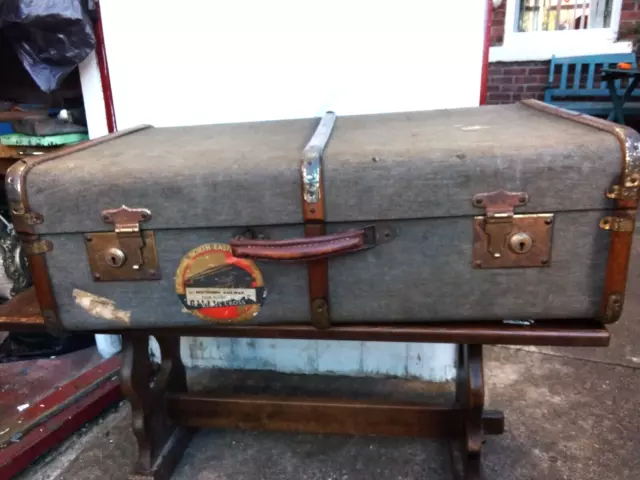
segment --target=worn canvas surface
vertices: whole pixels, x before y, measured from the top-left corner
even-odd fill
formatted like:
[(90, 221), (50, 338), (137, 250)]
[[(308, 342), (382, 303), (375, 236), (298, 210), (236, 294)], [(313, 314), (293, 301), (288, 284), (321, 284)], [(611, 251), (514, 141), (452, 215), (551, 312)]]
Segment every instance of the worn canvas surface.
[[(332, 232), (383, 219), (398, 231), (396, 239), (369, 251), (329, 259), (331, 316), (334, 323), (401, 322), (591, 317), (597, 313), (602, 293), (609, 235), (597, 226), (608, 204), (603, 194), (621, 172), (620, 146), (611, 135), (517, 105), (441, 111), (346, 117), (338, 117), (324, 160), (327, 218)], [(300, 120), (145, 130), (37, 167), (28, 176), (27, 190), (32, 208), (46, 219), (39, 229), (55, 246), (46, 256), (63, 323), (68, 329), (138, 328), (177, 325), (199, 325), (207, 322), (183, 311), (174, 290), (174, 273), (184, 253), (207, 242), (228, 242), (241, 226), (258, 226), (273, 239), (301, 237), (300, 156), (317, 123), (317, 119)], [(502, 189), (528, 192), (530, 203), (518, 212), (555, 212), (551, 266), (547, 268), (480, 270), (471, 269), (472, 216), (484, 213), (470, 204), (474, 194)], [(86, 259), (82, 233), (111, 230), (100, 218), (101, 210), (122, 206), (151, 209), (153, 219), (142, 227), (155, 230), (162, 281), (94, 283)], [(306, 266), (258, 262), (269, 295), (253, 323), (306, 323), (310, 320)], [(125, 321), (92, 315), (74, 302), (73, 289), (81, 289), (108, 300), (127, 315)]]
[[(344, 117), (338, 117), (323, 163), (328, 221), (358, 221), (470, 215), (479, 213), (471, 204), (472, 195), (501, 188), (529, 193), (528, 211), (592, 210), (607, 205), (603, 193), (621, 171), (620, 148), (612, 135), (517, 104), (425, 112)], [(49, 233), (109, 230), (100, 217), (101, 210), (124, 205), (151, 209), (153, 217), (145, 226), (149, 229), (294, 224), (302, 221), (300, 198), (300, 156), (317, 123), (317, 119), (299, 120), (154, 129), (139, 132), (40, 166), (29, 173), (27, 189), (32, 207), (46, 218), (39, 231)]]

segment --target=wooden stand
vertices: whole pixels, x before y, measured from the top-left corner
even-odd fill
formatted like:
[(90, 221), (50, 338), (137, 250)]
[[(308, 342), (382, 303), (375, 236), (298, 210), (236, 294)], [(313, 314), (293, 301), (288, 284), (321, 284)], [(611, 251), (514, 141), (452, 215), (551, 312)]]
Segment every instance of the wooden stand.
[[(123, 333), (125, 347), (121, 375), (123, 390), (133, 408), (133, 429), (139, 445), (139, 458), (131, 479), (169, 479), (188, 443), (193, 427), (234, 428), (332, 434), (438, 437), (456, 441), (460, 446), (465, 480), (482, 480), (481, 452), (485, 435), (500, 434), (505, 430), (503, 413), (484, 410), (484, 387), (482, 343), (498, 343), (540, 345), (607, 346), (610, 336), (605, 328), (592, 322), (572, 322), (564, 327), (559, 323), (533, 327), (501, 324), (470, 325), (466, 324), (415, 326), (337, 327), (326, 330), (298, 326), (248, 327), (217, 327), (184, 331), (167, 329), (155, 332)], [(228, 337), (295, 338), (339, 339), (381, 341), (444, 342), (458, 344), (456, 400), (449, 404), (392, 403), (373, 400), (352, 400), (329, 398), (293, 398), (258, 395), (218, 395), (192, 394), (187, 392), (185, 370), (180, 358), (179, 344), (181, 334)], [(154, 379), (148, 352), (148, 339), (152, 333), (158, 340), (162, 355), (162, 364)]]

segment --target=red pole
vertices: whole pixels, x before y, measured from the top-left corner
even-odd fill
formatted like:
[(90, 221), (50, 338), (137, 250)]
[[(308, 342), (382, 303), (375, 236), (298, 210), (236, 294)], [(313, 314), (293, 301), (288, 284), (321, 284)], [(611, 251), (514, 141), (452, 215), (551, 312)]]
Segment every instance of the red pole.
[(480, 105), (485, 105), (487, 102), (487, 90), (489, 67), (489, 55), (492, 19), (493, 0), (487, 0), (486, 5), (485, 31), (483, 55), (483, 59), (481, 79), (480, 96)]
[(96, 3), (97, 13), (97, 20), (95, 26), (96, 48), (96, 53), (102, 87), (108, 131), (111, 133), (117, 131), (116, 119), (112, 92), (108, 64), (101, 18), (99, 1)]

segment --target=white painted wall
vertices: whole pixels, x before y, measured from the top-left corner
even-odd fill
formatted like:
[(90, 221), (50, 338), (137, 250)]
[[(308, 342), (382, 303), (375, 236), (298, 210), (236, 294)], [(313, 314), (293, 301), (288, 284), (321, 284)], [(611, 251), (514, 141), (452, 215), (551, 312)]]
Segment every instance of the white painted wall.
[[(118, 129), (142, 123), (164, 126), (247, 121), (318, 116), (330, 109), (341, 115), (475, 106), (479, 103), (486, 6), (482, 0), (433, 1), (417, 0), (327, 0), (213, 1), (183, 0), (179, 3), (148, 0), (101, 0), (101, 9)], [(244, 368), (273, 368), (282, 371), (414, 376), (431, 380), (447, 380), (454, 375), (454, 348), (450, 345), (421, 345), (354, 342), (333, 342), (185, 338), (181, 348), (186, 365)], [(107, 133), (97, 66), (92, 55), (80, 68), (91, 137)]]

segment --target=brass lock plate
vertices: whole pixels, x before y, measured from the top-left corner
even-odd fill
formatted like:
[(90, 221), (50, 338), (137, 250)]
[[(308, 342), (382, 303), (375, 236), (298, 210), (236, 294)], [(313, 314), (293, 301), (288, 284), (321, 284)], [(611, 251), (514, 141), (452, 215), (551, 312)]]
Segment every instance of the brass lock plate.
[(85, 234), (84, 239), (91, 273), (95, 281), (118, 281), (157, 280), (161, 279), (153, 231), (142, 231), (138, 234), (142, 237), (144, 246), (140, 249), (142, 255), (143, 263), (139, 264), (126, 256), (121, 247), (120, 238), (116, 232), (109, 232)]
[(511, 228), (508, 234), (504, 236), (504, 242), (499, 251), (491, 253), (489, 244), (490, 238), (486, 231), (486, 216), (474, 216), (472, 263), (474, 269), (508, 268), (547, 267), (551, 265), (551, 257), (552, 235), (554, 219), (554, 214), (519, 214), (513, 216), (511, 222)]

